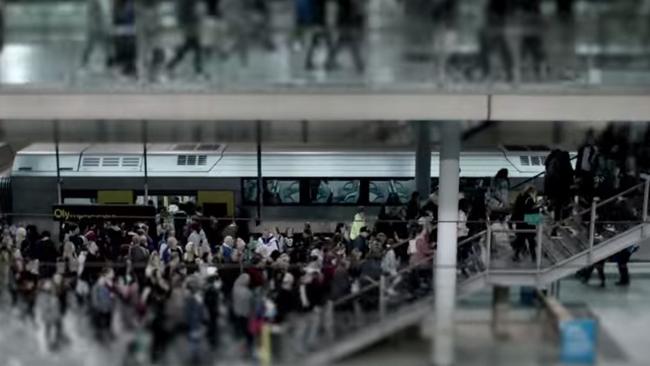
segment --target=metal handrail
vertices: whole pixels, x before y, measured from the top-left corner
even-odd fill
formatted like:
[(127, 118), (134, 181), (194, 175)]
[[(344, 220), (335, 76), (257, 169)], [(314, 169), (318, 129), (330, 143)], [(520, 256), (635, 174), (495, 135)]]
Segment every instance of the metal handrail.
[[(611, 202), (627, 194), (636, 190), (645, 185), (645, 183), (640, 183), (628, 189), (597, 203), (596, 208), (602, 207), (602, 206)], [(566, 223), (572, 220), (576, 217), (582, 216), (591, 212), (592, 208), (590, 207), (568, 217), (558, 222), (553, 226), (558, 226)]]
[[(354, 293), (349, 294), (340, 298), (333, 302), (333, 307), (339, 306), (368, 292), (372, 290), (380, 287), (380, 284), (376, 283), (364, 287), (358, 291)], [(396, 275), (388, 276), (391, 280), (422, 265), (429, 262), (434, 258), (435, 254), (426, 257), (416, 263), (410, 264), (404, 268), (398, 271)], [(484, 230), (468, 238), (464, 239), (456, 245), (460, 246), (475, 240), (485, 234), (488, 230)]]
[[(532, 181), (539, 178), (547, 173), (545, 172), (547, 171), (542, 171), (534, 176), (527, 179), (517, 184), (510, 188), (512, 190), (513, 190), (527, 184)], [(576, 160), (578, 156), (577, 153), (576, 155), (570, 158), (570, 161)]]

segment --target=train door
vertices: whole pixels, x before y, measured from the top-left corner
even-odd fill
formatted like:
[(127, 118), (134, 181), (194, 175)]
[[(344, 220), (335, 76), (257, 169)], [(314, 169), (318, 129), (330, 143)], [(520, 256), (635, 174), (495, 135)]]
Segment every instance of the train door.
[(213, 216), (217, 218), (234, 217), (235, 208), (234, 199), (234, 193), (231, 191), (198, 191), (197, 196), (197, 204), (203, 208), (203, 215), (207, 217), (209, 216)]

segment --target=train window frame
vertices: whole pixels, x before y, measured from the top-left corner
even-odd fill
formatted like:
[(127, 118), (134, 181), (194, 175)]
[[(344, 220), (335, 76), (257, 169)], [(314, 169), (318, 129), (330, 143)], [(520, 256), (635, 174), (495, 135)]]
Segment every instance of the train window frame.
[[(334, 178), (326, 177), (309, 177), (305, 179), (307, 188), (306, 195), (306, 203), (310, 206), (338, 206), (347, 207), (364, 206), (368, 204), (368, 182), (370, 178), (360, 177), (338, 177)], [(351, 203), (343, 203), (339, 202), (329, 203), (325, 202), (321, 203), (312, 201), (311, 196), (311, 181), (321, 181), (323, 180), (334, 181), (359, 181), (359, 192), (357, 202)]]
[[(271, 203), (265, 200), (264, 199), (264, 193), (261, 194), (263, 206), (267, 206), (271, 207), (278, 206), (298, 206), (303, 205), (303, 198), (304, 187), (303, 178), (287, 177), (262, 177), (262, 184), (263, 190), (266, 185), (267, 181), (271, 180), (280, 181), (298, 181), (298, 197), (299, 195), (298, 202), (291, 202)], [(240, 178), (240, 184), (241, 200), (244, 205), (249, 206), (258, 205), (257, 198), (253, 200), (248, 200), (245, 193), (245, 181), (257, 181), (258, 177), (250, 178), (252, 177)]]
[(370, 206), (382, 206), (384, 205), (392, 207), (396, 207), (403, 206), (407, 205), (411, 195), (410, 194), (406, 202), (401, 202), (397, 204), (389, 204), (386, 202), (371, 202), (370, 197), (370, 186), (372, 182), (377, 182), (400, 181), (413, 181), (414, 185), (414, 189), (412, 193), (417, 191), (417, 183), (415, 177), (405, 178), (406, 177), (392, 178), (387, 178), (381, 177), (383, 178), (366, 178), (367, 182), (367, 187), (365, 201)]

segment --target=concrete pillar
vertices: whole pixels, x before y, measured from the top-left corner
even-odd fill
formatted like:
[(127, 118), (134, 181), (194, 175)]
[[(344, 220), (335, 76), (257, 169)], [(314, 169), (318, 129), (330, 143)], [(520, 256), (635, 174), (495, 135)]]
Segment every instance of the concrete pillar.
[(417, 121), (414, 129), (416, 144), (416, 164), (415, 171), (416, 189), (419, 193), (421, 199), (425, 199), (430, 195), (431, 185), (431, 149), (430, 134), (431, 122), (425, 121)]
[(435, 305), (433, 341), (431, 360), (435, 366), (446, 366), (454, 364), (454, 316), (456, 300), (456, 272), (458, 203), (459, 193), (459, 162), (461, 142), (460, 133), (460, 125), (456, 122), (444, 122), (440, 124), (441, 134), (439, 193), (437, 250), (434, 269), (435, 293)]

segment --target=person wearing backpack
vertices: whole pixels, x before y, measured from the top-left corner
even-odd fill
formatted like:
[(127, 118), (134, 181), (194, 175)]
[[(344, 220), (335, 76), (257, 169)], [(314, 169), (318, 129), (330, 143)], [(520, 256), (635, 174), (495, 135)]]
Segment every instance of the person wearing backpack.
[(578, 152), (575, 173), (575, 177), (578, 184), (578, 191), (579, 195), (586, 203), (590, 204), (594, 196), (595, 178), (596, 169), (598, 158), (598, 149), (595, 143), (594, 131), (590, 130), (587, 134), (585, 142), (578, 150)]
[(616, 286), (624, 286), (626, 287), (630, 285), (630, 279), (628, 265), (631, 256), (640, 248), (637, 244), (622, 250), (613, 256), (615, 261), (616, 261), (620, 278), (618, 282), (616, 282)]
[[(574, 173), (571, 165), (569, 153), (556, 148), (550, 153), (545, 162), (546, 172), (544, 183), (544, 192), (550, 202), (549, 206), (553, 209), (553, 214), (556, 225), (563, 220), (571, 201), (571, 187), (573, 184), (573, 177)], [(551, 237), (557, 237), (557, 226), (552, 229)]]
[(99, 278), (93, 287), (91, 293), (90, 305), (91, 305), (93, 323), (95, 330), (95, 335), (98, 340), (103, 341), (109, 340), (113, 337), (111, 330), (112, 315), (114, 306), (114, 302), (112, 290), (114, 277), (114, 271), (110, 268), (103, 269)]
[(145, 271), (149, 258), (149, 253), (146, 248), (147, 244), (147, 239), (145, 236), (141, 236), (135, 235), (132, 240), (131, 245), (129, 249), (129, 259), (131, 263), (133, 272), (139, 284), (143, 284), (145, 277)]
[[(525, 222), (526, 215), (535, 214), (537, 210), (535, 202), (535, 195), (536, 191), (533, 186), (528, 186), (516, 199), (512, 215), (512, 221), (516, 223), (516, 230), (534, 230), (535, 226)], [(536, 262), (536, 240), (534, 232), (524, 232), (518, 231), (513, 244), (514, 254), (513, 261), (520, 261), (521, 254), (525, 251), (527, 246), (531, 256), (532, 261)]]

